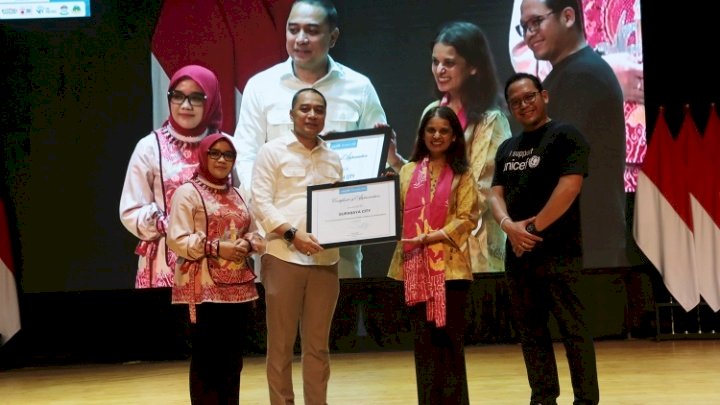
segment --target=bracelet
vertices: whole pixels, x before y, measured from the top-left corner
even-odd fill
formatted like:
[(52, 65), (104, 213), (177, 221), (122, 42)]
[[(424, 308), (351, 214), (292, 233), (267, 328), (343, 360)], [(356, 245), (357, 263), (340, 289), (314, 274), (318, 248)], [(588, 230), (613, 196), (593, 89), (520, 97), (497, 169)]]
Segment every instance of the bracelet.
[(510, 220), (510, 217), (508, 216), (504, 216), (506, 217), (503, 217), (499, 223), (499, 228), (500, 226), (501, 230), (503, 229), (502, 227), (503, 223), (507, 220)]
[(424, 233), (424, 234), (421, 235), (421, 243), (423, 244), (427, 244), (428, 236), (428, 235)]

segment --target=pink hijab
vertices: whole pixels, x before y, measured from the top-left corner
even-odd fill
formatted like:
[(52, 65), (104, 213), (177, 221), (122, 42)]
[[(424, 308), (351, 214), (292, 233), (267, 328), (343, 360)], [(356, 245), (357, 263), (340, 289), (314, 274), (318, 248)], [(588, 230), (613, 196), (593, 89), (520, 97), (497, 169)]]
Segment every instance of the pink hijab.
[[(197, 65), (188, 65), (179, 69), (172, 77), (167, 91), (173, 91), (180, 81), (187, 79), (195, 81), (205, 94), (207, 98), (204, 107), (203, 117), (199, 125), (192, 129), (185, 129), (181, 127), (174, 120), (171, 113), (168, 119), (174, 130), (183, 135), (188, 136), (196, 136), (202, 134), (207, 128), (211, 133), (219, 130), (222, 120), (221, 99), (218, 79), (214, 73), (207, 68)], [(170, 102), (168, 99), (168, 105), (170, 109)]]
[(219, 179), (213, 176), (209, 171), (208, 167), (209, 157), (208, 152), (218, 141), (225, 140), (230, 146), (233, 152), (237, 152), (230, 137), (221, 133), (213, 133), (203, 139), (199, 144), (199, 146), (196, 151), (199, 164), (198, 168), (196, 172), (206, 180), (214, 184), (220, 185), (231, 184), (231, 179), (230, 174), (227, 178)]

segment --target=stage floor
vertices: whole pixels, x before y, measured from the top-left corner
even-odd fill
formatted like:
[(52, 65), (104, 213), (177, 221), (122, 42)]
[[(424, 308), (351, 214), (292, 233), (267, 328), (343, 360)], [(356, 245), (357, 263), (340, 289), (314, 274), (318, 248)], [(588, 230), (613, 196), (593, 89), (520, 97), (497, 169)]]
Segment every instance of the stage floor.
[[(608, 340), (596, 342), (601, 395), (601, 403), (613, 405), (678, 404), (715, 405), (720, 403), (720, 340), (655, 341), (651, 340)], [(169, 361), (116, 364), (96, 364), (16, 369), (0, 372), (0, 404), (16, 405), (53, 404), (188, 404), (188, 361)], [(373, 405), (388, 404), (406, 405), (416, 403), (415, 380), (412, 351), (396, 352), (369, 352), (332, 354), (331, 374), (328, 403), (333, 404)], [(519, 345), (486, 345), (466, 347), (471, 404), (508, 405), (529, 403), (529, 390)], [(241, 404), (267, 405), (268, 399), (263, 357), (246, 358), (242, 377)], [(559, 343), (556, 347), (562, 391), (558, 404), (568, 405), (572, 403), (571, 387), (563, 348)], [(299, 362), (296, 358), (294, 373), (297, 404), (303, 404)]]

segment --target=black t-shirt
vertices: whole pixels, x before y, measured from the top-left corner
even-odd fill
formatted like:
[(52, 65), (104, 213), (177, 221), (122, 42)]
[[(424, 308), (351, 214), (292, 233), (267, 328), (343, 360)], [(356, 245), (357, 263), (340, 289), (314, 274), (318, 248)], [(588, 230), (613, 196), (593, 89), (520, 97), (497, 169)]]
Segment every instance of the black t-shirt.
[[(523, 132), (503, 142), (498, 149), (496, 156), (496, 167), (492, 184), (503, 186), (506, 205), (510, 217), (515, 221), (523, 220), (536, 215), (547, 203), (561, 176), (573, 174), (588, 175), (588, 165), (589, 147), (583, 135), (575, 128), (567, 124), (552, 121), (533, 131)], [(582, 258), (582, 239), (580, 219), (580, 203), (577, 197), (568, 210), (539, 234), (545, 239), (530, 252), (523, 255), (522, 260), (527, 259), (550, 264), (562, 259), (562, 263), (567, 263), (569, 258)], [(513, 254), (508, 241), (506, 263), (510, 268), (517, 259)]]
[(572, 125), (582, 133), (592, 149), (588, 167), (591, 175), (584, 183), (581, 201), (585, 268), (608, 268), (628, 265), (626, 250), (626, 196), (624, 186), (624, 173), (626, 150), (624, 112), (622, 91), (616, 76), (609, 65), (588, 46), (557, 63), (542, 84), (549, 94), (548, 114), (552, 119)]

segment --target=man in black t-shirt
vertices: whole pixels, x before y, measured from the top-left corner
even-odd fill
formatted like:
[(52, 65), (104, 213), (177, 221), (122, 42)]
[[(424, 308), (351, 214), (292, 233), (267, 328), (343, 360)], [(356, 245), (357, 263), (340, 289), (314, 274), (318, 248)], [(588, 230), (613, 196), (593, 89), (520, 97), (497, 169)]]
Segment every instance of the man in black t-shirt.
[(492, 188), (491, 208), (496, 219), (507, 235), (506, 272), (515, 327), (521, 342), (531, 390), (531, 404), (555, 405), (559, 392), (558, 374), (548, 322), (550, 312), (557, 319), (567, 354), (576, 405), (599, 403), (599, 394), (594, 347), (585, 317), (585, 308), (578, 294), (578, 284), (583, 266), (580, 194), (584, 179), (588, 174), (589, 146), (582, 134), (573, 126), (552, 120), (545, 111), (549, 96), (536, 76), (518, 72), (507, 81), (504, 94), (514, 117), (523, 127), (523, 132), (503, 142), (498, 149)]

